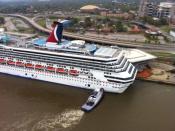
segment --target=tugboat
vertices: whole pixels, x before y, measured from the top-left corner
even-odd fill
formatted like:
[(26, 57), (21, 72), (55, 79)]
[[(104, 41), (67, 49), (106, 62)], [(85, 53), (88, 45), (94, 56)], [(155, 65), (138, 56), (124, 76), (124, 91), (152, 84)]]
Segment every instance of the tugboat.
[(83, 111), (88, 112), (95, 108), (95, 106), (99, 103), (102, 98), (104, 94), (104, 89), (102, 88), (98, 89), (95, 89), (91, 95), (89, 96), (87, 101), (86, 102), (81, 108)]

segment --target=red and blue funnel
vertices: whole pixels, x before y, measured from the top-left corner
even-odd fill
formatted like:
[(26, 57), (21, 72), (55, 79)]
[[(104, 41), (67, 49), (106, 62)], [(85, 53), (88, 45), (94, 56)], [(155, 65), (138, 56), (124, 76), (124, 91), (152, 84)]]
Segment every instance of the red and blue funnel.
[(54, 44), (55, 43), (56, 44), (61, 42), (63, 30), (63, 23), (59, 22), (54, 22), (52, 26), (53, 28), (52, 33), (51, 31), (50, 35), (47, 40), (47, 43), (53, 43)]

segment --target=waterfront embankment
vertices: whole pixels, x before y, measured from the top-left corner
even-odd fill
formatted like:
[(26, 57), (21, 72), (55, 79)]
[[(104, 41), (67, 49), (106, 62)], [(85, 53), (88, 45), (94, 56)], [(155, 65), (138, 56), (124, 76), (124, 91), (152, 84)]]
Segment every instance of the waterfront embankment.
[(173, 81), (165, 80), (161, 80), (161, 81), (157, 79), (149, 78), (138, 78), (136, 79), (141, 80), (149, 82), (154, 82), (162, 84), (175, 85), (175, 82)]
[(175, 72), (175, 66), (173, 64), (158, 62), (151, 62), (150, 65), (150, 69), (146, 69), (141, 72), (138, 73), (137, 79), (141, 80), (154, 82), (159, 83), (174, 85), (175, 85), (175, 75), (174, 70)]

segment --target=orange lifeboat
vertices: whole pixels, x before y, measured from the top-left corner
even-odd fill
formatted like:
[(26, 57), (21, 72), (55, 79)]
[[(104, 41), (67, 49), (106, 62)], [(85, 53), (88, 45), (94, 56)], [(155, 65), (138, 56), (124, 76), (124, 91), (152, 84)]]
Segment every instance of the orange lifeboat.
[(139, 71), (137, 75), (137, 78), (147, 78), (151, 76), (152, 75), (152, 71), (149, 69), (144, 69), (143, 71)]
[(16, 62), (16, 66), (21, 66), (19, 67), (25, 66), (25, 64), (21, 62)]
[(51, 72), (55, 72), (55, 68), (50, 66), (48, 66), (46, 70), (50, 71)]
[(56, 72), (64, 74), (67, 74), (68, 73), (67, 70), (66, 70), (63, 68), (58, 68), (57, 67)]
[(36, 66), (35, 64), (35, 69), (40, 69), (38, 70), (44, 69), (44, 66), (37, 64)]
[(69, 73), (70, 75), (77, 76), (79, 75), (79, 72), (76, 70), (70, 70)]
[(7, 64), (11, 65), (15, 65), (15, 62), (11, 60), (10, 60), (6, 62), (8, 63)]
[(0, 61), (0, 63), (5, 63), (5, 60), (1, 58)]
[(28, 68), (34, 68), (34, 65), (30, 63), (28, 63), (24, 65)]

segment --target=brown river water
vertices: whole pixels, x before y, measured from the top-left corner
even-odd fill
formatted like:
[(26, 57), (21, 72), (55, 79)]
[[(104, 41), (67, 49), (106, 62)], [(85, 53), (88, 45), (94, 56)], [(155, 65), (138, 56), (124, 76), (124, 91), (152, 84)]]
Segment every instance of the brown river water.
[(121, 94), (114, 94), (106, 93), (104, 98), (97, 108), (89, 113), (85, 113), (79, 109), (83, 103), (84, 103), (89, 95), (90, 91), (79, 89), (77, 89), (57, 84), (32, 80), (1, 74), (0, 75), (0, 131), (175, 131), (175, 87), (168, 85), (139, 81), (136, 81), (125, 93)]

